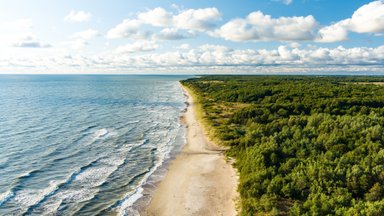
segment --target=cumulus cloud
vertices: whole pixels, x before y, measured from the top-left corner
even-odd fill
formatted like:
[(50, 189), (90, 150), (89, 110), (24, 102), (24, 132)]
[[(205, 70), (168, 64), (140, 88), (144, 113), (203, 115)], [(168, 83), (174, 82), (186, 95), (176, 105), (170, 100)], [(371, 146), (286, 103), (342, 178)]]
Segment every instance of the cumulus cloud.
[(52, 46), (48, 44), (41, 44), (40, 42), (31, 40), (23, 40), (25, 41), (20, 41), (14, 44), (14, 47), (32, 48), (47, 48)]
[(89, 29), (79, 32), (77, 32), (72, 35), (71, 34), (71, 38), (80, 39), (78, 38), (88, 40), (96, 37), (100, 35), (99, 31), (94, 29)]
[(86, 22), (90, 20), (92, 15), (91, 14), (90, 12), (82, 11), (78, 11), (72, 10), (64, 19), (65, 21), (70, 22)]
[[(108, 38), (122, 38), (145, 39), (151, 38), (161, 40), (177, 40), (184, 39), (196, 36), (196, 32), (204, 32), (211, 36), (218, 37), (232, 41), (311, 41), (329, 43), (347, 40), (349, 32), (364, 33), (372, 33), (379, 35), (384, 32), (384, 0), (377, 0), (362, 6), (354, 12), (351, 18), (345, 19), (329, 25), (321, 26), (312, 15), (305, 16), (279, 17), (275, 18), (260, 11), (256, 11), (251, 13), (244, 18), (236, 18), (228, 21), (219, 27), (217, 25), (221, 19), (221, 12), (216, 8), (207, 8), (180, 10), (177, 12), (170, 12), (160, 7), (156, 8), (140, 13), (134, 19), (127, 19), (110, 30), (107, 35)], [(163, 28), (159, 33), (154, 34), (147, 30), (150, 27)], [(292, 3), (292, 0), (272, 0), (279, 1), (287, 5)]]
[(189, 10), (180, 11), (178, 14), (174, 14), (165, 10), (165, 9), (159, 7), (152, 10), (145, 12), (139, 14), (137, 18), (139, 20), (146, 24), (154, 26), (163, 27), (172, 27), (182, 29), (191, 30), (204, 31), (211, 30), (216, 27), (216, 21), (220, 20), (221, 15), (217, 8), (187, 9)]
[(374, 47), (376, 48), (362, 47), (346, 48), (341, 46), (334, 48), (329, 48), (310, 46), (295, 48), (289, 45), (277, 47), (273, 49), (232, 49), (226, 46), (206, 44), (192, 49), (181, 49), (162, 53), (154, 52), (145, 52), (157, 49), (159, 47), (153, 42), (140, 42), (128, 44), (110, 52), (89, 56), (74, 55), (58, 56), (40, 56), (27, 52), (25, 57), (15, 57), (11, 55), (0, 56), (0, 62), (8, 62), (1, 67), (0, 72), (8, 68), (11, 71), (17, 71), (17, 68), (30, 67), (40, 68), (43, 67), (50, 71), (65, 68), (66, 73), (73, 71), (78, 72), (83, 70), (88, 72), (97, 70), (104, 73), (106, 72), (115, 73), (131, 71), (135, 73), (145, 71), (152, 73), (157, 72), (165, 72), (214, 73), (221, 73), (225, 72), (232, 73), (283, 73), (287, 72), (294, 73), (329, 73), (345, 71), (345, 74), (350, 74), (354, 72), (362, 72), (372, 74), (384, 74), (382, 67), (384, 63), (384, 46)]
[(318, 37), (315, 40), (318, 42), (334, 42), (343, 41), (348, 39), (348, 32), (343, 22), (341, 22), (328, 26), (326, 26), (320, 29), (318, 33)]
[(233, 49), (225, 46), (219, 45), (206, 44), (192, 49), (182, 49), (161, 53), (152, 53), (148, 54), (144, 51), (153, 51), (159, 46), (152, 42), (147, 43), (139, 42), (141, 43), (130, 44), (118, 48), (115, 52), (119, 53), (119, 56), (112, 55), (103, 59), (110, 59), (111, 63), (108, 65), (134, 65), (138, 68), (152, 67), (179, 68), (202, 66), (211, 67), (224, 67), (231, 66), (240, 68), (245, 66), (250, 67), (274, 65), (280, 65), (300, 67), (304, 65), (312, 67), (324, 67), (331, 65), (369, 65), (382, 65), (384, 62), (384, 46), (373, 48), (364, 47), (346, 48), (341, 46), (334, 48), (329, 48), (310, 46), (299, 48), (294, 48), (290, 46), (280, 46), (274, 49)]
[(0, 39), (0, 46), (5, 47), (13, 46), (14, 47), (43, 47), (43, 45), (39, 44), (39, 43), (36, 38), (32, 33), (33, 27), (33, 23), (31, 19), (15, 19), (17, 20), (1, 21), (0, 22), (0, 32), (1, 30)]
[(136, 19), (126, 19), (115, 27), (109, 30), (107, 34), (107, 38), (115, 39), (118, 38), (127, 38), (144, 39), (148, 38), (151, 35), (150, 32), (142, 30), (142, 25), (144, 24), (140, 21)]
[(58, 46), (68, 48), (70, 48), (77, 51), (85, 49), (89, 44), (89, 41), (93, 38), (100, 36), (100, 34), (98, 30), (92, 29), (88, 29), (80, 32), (77, 32), (73, 34), (69, 37), (72, 40), (63, 42)]
[(361, 47), (349, 48), (345, 48), (341, 46), (334, 48), (327, 48), (311, 46), (302, 48), (293, 48), (290, 46), (280, 46), (275, 49), (232, 49), (225, 46), (206, 44), (190, 50), (182, 50), (171, 52), (161, 53), (142, 56), (130, 56), (131, 61), (138, 63), (143, 66), (161, 66), (165, 67), (176, 66), (188, 67), (193, 66), (236, 66), (279, 65), (357, 65), (361, 64), (368, 65), (379, 65), (384, 63), (384, 46), (380, 46), (375, 48)]
[(216, 26), (216, 21), (220, 20), (221, 19), (221, 15), (217, 8), (206, 8), (202, 9), (190, 9), (182, 12), (175, 16), (174, 16), (173, 20), (175, 27), (182, 29), (195, 30), (200, 31), (204, 31), (213, 30)]
[(186, 43), (184, 43), (176, 47), (176, 49), (185, 50), (186, 50), (190, 49), (190, 45)]
[(196, 36), (196, 34), (195, 33), (191, 31), (184, 33), (175, 28), (166, 28), (162, 30), (161, 30), (159, 34), (155, 35), (154, 39), (165, 40), (179, 40), (189, 38)]
[(271, 41), (275, 40), (282, 41), (293, 41), (312, 40), (315, 36), (315, 31), (318, 25), (314, 17), (310, 15), (305, 17), (287, 17), (273, 18), (269, 15), (265, 15), (260, 11), (250, 13), (245, 19), (235, 19), (228, 22), (222, 26), (213, 34), (227, 40), (236, 41)]
[(169, 12), (168, 12), (164, 9), (159, 7), (154, 9), (146, 12), (140, 13), (138, 14), (137, 18), (144, 23), (149, 24), (155, 26), (164, 27), (168, 26), (172, 26), (173, 20), (173, 15)]
[(375, 1), (364, 5), (355, 11), (350, 19), (344, 21), (350, 30), (359, 33), (373, 33), (384, 32), (384, 0)]
[(18, 40), (17, 42), (13, 44), (14, 47), (29, 48), (48, 48), (52, 46), (49, 44), (43, 44), (35, 37), (37, 36), (31, 35), (26, 35)]
[[(252, 12), (245, 18), (239, 18), (231, 20), (223, 25), (213, 33), (211, 35), (224, 38), (224, 39), (234, 41), (310, 41), (330, 43), (347, 40), (349, 32), (364, 33), (370, 33), (379, 34), (384, 32), (384, 0), (377, 0), (362, 6), (356, 10), (350, 18), (339, 21), (333, 24), (321, 27), (314, 17), (310, 15), (305, 17), (285, 17), (273, 18), (269, 15), (264, 14), (260, 11)], [(291, 3), (291, 1), (286, 1), (286, 3)]]
[(139, 41), (131, 44), (127, 44), (122, 46), (119, 46), (116, 50), (117, 53), (130, 53), (143, 52), (147, 52), (156, 50), (156, 49), (160, 46), (153, 42), (143, 41)]
[(364, 33), (379, 33), (384, 32), (384, 0), (378, 0), (364, 5), (358, 9), (354, 12), (351, 18), (345, 19), (338, 22), (332, 25), (323, 27), (319, 31), (319, 36), (317, 39), (318, 42), (334, 42), (346, 40), (349, 32)]
[[(190, 9), (181, 11), (176, 14), (169, 12), (162, 8), (158, 7), (138, 14), (136, 18), (123, 20), (120, 24), (109, 30), (107, 34), (107, 38), (125, 38), (146, 39), (151, 36), (151, 32), (145, 29), (149, 27), (161, 27), (163, 28), (159, 34), (154, 37), (163, 40), (177, 40), (192, 37), (195, 35), (194, 31), (206, 32), (213, 30), (216, 26), (216, 22), (221, 19), (221, 15), (217, 8)], [(180, 30), (184, 30), (185, 32), (181, 34)]]
[(81, 38), (79, 38), (75, 39), (75, 40), (64, 43), (65, 44), (69, 46), (71, 48), (75, 50), (82, 50), (86, 48), (89, 44), (87, 41)]

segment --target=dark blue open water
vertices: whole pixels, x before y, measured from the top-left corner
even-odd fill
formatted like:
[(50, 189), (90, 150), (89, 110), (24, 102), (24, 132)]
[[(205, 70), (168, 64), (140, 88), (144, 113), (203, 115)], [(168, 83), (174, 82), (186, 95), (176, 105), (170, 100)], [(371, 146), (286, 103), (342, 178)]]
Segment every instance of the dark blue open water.
[(185, 98), (177, 81), (186, 78), (181, 76), (107, 76), (97, 75), (91, 76), (75, 75), (52, 76), (46, 75), (0, 75), (0, 215), (109, 215), (122, 214), (140, 197), (141, 187), (161, 163), (167, 159), (172, 149), (183, 142), (183, 130), (178, 118), (185, 107)]

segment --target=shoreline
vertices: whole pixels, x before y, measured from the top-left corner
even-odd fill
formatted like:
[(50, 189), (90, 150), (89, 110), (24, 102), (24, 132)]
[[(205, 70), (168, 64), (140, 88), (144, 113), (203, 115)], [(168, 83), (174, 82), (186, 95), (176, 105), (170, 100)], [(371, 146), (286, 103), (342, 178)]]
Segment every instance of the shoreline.
[(158, 184), (154, 190), (148, 206), (139, 213), (142, 215), (152, 216), (173, 215), (219, 215), (230, 216), (237, 215), (235, 202), (239, 197), (237, 192), (238, 178), (237, 173), (230, 163), (225, 160), (223, 153), (223, 149), (209, 141), (206, 136), (196, 117), (194, 100), (188, 90), (181, 86), (187, 97), (188, 104), (187, 109), (182, 118), (187, 128), (187, 142), (174, 160), (170, 161), (170, 165), (164, 177)]

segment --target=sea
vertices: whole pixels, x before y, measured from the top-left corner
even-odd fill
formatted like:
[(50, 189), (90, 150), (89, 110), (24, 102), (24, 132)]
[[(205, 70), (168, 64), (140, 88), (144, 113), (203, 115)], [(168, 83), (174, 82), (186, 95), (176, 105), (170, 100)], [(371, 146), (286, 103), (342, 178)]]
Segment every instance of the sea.
[(129, 215), (135, 202), (143, 196), (143, 188), (157, 171), (185, 142), (185, 127), (180, 122), (180, 117), (186, 108), (186, 98), (178, 81), (186, 78), (186, 76), (147, 75), (0, 75), (0, 215)]

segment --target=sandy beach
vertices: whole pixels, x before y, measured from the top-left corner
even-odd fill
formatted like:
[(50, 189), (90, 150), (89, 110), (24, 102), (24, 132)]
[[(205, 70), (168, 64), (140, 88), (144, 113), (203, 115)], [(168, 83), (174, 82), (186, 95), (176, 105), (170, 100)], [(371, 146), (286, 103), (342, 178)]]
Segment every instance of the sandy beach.
[(233, 168), (225, 159), (221, 148), (208, 141), (204, 133), (202, 128), (196, 118), (195, 111), (195, 105), (193, 99), (184, 88), (188, 98), (189, 105), (185, 114), (184, 119), (187, 125), (187, 143), (179, 154), (171, 164), (167, 173), (154, 192), (153, 197), (147, 209), (141, 214), (151, 216), (163, 216), (178, 215), (182, 216), (193, 215), (215, 215), (232, 216), (237, 214), (235, 206), (235, 201), (238, 196), (236, 191), (237, 183), (237, 174)]

